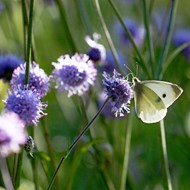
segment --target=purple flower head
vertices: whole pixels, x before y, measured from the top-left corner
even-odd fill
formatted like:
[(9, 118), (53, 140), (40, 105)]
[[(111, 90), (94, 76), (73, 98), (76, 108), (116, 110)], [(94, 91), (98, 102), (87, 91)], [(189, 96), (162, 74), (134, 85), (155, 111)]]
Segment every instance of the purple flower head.
[(1, 55), (0, 58), (0, 78), (3, 79), (4, 82), (10, 81), (12, 76), (12, 74), (14, 70), (15, 69), (24, 62), (15, 56), (10, 54), (6, 54), (8, 55)]
[(183, 51), (184, 56), (189, 60), (190, 60), (190, 29), (180, 29), (182, 30), (177, 30), (174, 34), (173, 39), (173, 43), (175, 47), (178, 47), (184, 44), (185, 43), (189, 43), (188, 47), (186, 47)]
[(4, 99), (5, 105), (5, 109), (8, 111), (15, 112), (20, 118), (24, 123), (26, 126), (34, 124), (35, 125), (37, 125), (38, 121), (42, 116), (46, 115), (43, 111), (43, 110), (47, 105), (48, 104), (44, 104), (40, 101), (39, 97), (34, 91), (30, 90), (25, 90), (20, 89), (10, 92), (9, 90), (8, 95), (8, 97), (5, 101)]
[(89, 57), (89, 59), (95, 62), (101, 62), (101, 63), (105, 61), (106, 55), (106, 51), (105, 47), (101, 44), (98, 43), (99, 38), (100, 40), (100, 35), (96, 33), (93, 34), (93, 39), (90, 38), (90, 36), (86, 36), (85, 39), (85, 40), (90, 47), (90, 49), (87, 54)]
[(124, 114), (125, 110), (128, 114), (130, 111), (130, 110), (128, 106), (130, 102), (130, 101), (133, 97), (133, 91), (129, 83), (125, 78), (121, 76), (122, 75), (115, 70), (114, 69), (113, 76), (111, 76), (108, 74), (104, 72), (103, 75), (104, 79), (103, 80), (103, 87), (105, 88), (105, 92), (107, 95), (107, 96), (111, 98), (112, 102), (112, 112), (114, 112), (116, 117), (119, 116), (124, 116)]
[[(109, 101), (106, 105), (102, 112), (102, 114), (106, 117), (111, 119), (115, 119), (115, 117), (116, 119), (115, 114), (112, 110), (113, 105), (112, 101)], [(101, 107), (107, 98), (108, 96), (104, 93), (106, 92), (103, 92), (98, 95), (98, 100), (97, 104), (99, 108)], [(127, 114), (127, 112), (122, 113), (126, 116)], [(117, 117), (118, 119), (122, 117)]]
[[(46, 95), (49, 90), (49, 78), (44, 71), (40, 67), (39, 69), (39, 65), (34, 62), (33, 61), (31, 65), (30, 63), (29, 76), (29, 82), (27, 86), (28, 89), (35, 91), (40, 98), (41, 98)], [(25, 78), (26, 64), (23, 64), (18, 67), (18, 68), (14, 70), (11, 81), (10, 80), (11, 87), (13, 90), (20, 89), (25, 89)]]
[(0, 115), (0, 157), (5, 157), (9, 155), (11, 153), (18, 153), (20, 150), (20, 146), (24, 144), (26, 140), (26, 136), (27, 136), (24, 129), (24, 125), (23, 123), (18, 116), (18, 115), (12, 112), (6, 112)]
[[(104, 71), (109, 74), (112, 74), (114, 70), (115, 68), (116, 70), (116, 65), (115, 60), (111, 51), (108, 51), (106, 55), (106, 57), (105, 64), (102, 66), (103, 70)], [(125, 66), (124, 66), (127, 62), (126, 58), (124, 56), (121, 52), (118, 52), (118, 54), (119, 64), (121, 69), (125, 69)]]
[(71, 57), (68, 55), (62, 56), (58, 59), (58, 63), (52, 63), (55, 68), (52, 73), (52, 79), (55, 83), (56, 84), (55, 88), (59, 90), (60, 92), (65, 91), (67, 91), (69, 97), (76, 94), (77, 95), (81, 96), (82, 95), (87, 91), (88, 91), (91, 86), (93, 86), (96, 79), (97, 73), (97, 71), (93, 63), (86, 54), (75, 54), (75, 55)]
[[(125, 19), (124, 22), (132, 37), (136, 45), (139, 46), (142, 44), (144, 37), (145, 31), (143, 27), (138, 25), (134, 20), (129, 19)], [(128, 46), (130, 45), (130, 42), (128, 36), (123, 27), (120, 23), (117, 23), (116, 26), (116, 30), (119, 36), (122, 43)]]

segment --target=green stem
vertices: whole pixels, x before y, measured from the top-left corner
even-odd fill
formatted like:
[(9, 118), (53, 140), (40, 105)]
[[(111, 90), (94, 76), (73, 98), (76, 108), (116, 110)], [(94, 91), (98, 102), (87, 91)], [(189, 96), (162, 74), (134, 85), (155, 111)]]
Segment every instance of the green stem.
[(24, 0), (21, 1), (22, 5), (22, 13), (23, 23), (23, 27), (24, 41), (24, 57), (26, 61), (26, 57), (28, 56), (26, 56), (27, 48), (26, 49), (27, 42), (26, 44), (27, 40), (27, 34), (26, 36), (27, 33), (28, 19), (26, 8), (26, 1)]
[(113, 54), (114, 60), (115, 58), (116, 66), (117, 70), (121, 72), (121, 69), (120, 68), (118, 55), (115, 48), (113, 43), (111, 39), (111, 37), (108, 30), (106, 25), (102, 14), (100, 8), (99, 1), (97, 0), (95, 0), (95, 3), (96, 9), (98, 13), (99, 19), (100, 17), (101, 24), (103, 28), (105, 35), (111, 50)]
[(35, 189), (35, 190), (39, 190), (39, 183), (38, 176), (39, 178), (38, 174), (37, 161), (36, 155), (35, 154), (33, 158), (29, 158), (31, 159), (32, 170), (33, 172), (33, 178)]
[(25, 84), (27, 85), (29, 81), (29, 76), (30, 60), (31, 52), (32, 36), (32, 28), (33, 18), (33, 14), (34, 0), (30, 0), (29, 15), (28, 31), (27, 32), (27, 40), (26, 55), (26, 67), (25, 80)]
[(55, 171), (53, 176), (52, 177), (50, 182), (47, 188), (47, 190), (49, 190), (51, 187), (60, 168), (62, 164), (66, 159), (69, 155), (72, 150), (76, 145), (85, 132), (87, 131), (92, 124), (100, 114), (106, 105), (109, 100), (109, 99), (108, 97), (102, 106), (98, 111), (94, 117), (92, 119), (87, 125), (80, 133), (77, 137), (69, 147), (66, 153), (61, 159)]
[(178, 0), (171, 0), (171, 9), (169, 18), (169, 22), (168, 23), (166, 35), (163, 48), (159, 61), (157, 71), (156, 75), (157, 74), (156, 78), (160, 78), (160, 76), (162, 72), (162, 68), (168, 54), (170, 44), (172, 36), (173, 29), (174, 27), (174, 23), (177, 10)]
[(161, 139), (162, 149), (164, 168), (166, 178), (167, 186), (167, 190), (172, 190), (171, 175), (170, 177), (169, 166), (168, 162), (167, 149), (166, 140), (165, 133), (164, 120), (161, 120), (160, 123), (160, 131)]
[(130, 32), (126, 26), (123, 20), (121, 15), (120, 14), (118, 10), (114, 4), (112, 0), (108, 0), (108, 1), (110, 4), (115, 13), (124, 29), (127, 34), (128, 37), (138, 57), (141, 62), (141, 66), (149, 78), (150, 76), (149, 72), (142, 57), (141, 54), (138, 49), (134, 41), (132, 36), (131, 36)]
[(150, 32), (150, 25), (149, 21), (150, 17), (149, 12), (147, 5), (147, 0), (143, 0), (142, 3), (143, 1), (143, 5), (144, 19), (144, 23), (146, 30), (146, 34), (148, 46), (149, 51), (150, 55), (150, 63), (152, 75), (153, 78), (154, 74), (154, 50), (153, 45), (152, 36)]
[(128, 168), (129, 157), (130, 149), (131, 138), (132, 130), (132, 125), (133, 117), (132, 117), (134, 114), (135, 113), (131, 113), (130, 119), (128, 125), (127, 125), (125, 140), (125, 146), (124, 157), (122, 170), (121, 179), (120, 190), (125, 190), (126, 188), (126, 183)]
[[(46, 121), (45, 123), (45, 118), (42, 118), (41, 121), (44, 133), (45, 140), (47, 145), (48, 153), (50, 157), (50, 160), (53, 170), (56, 170), (55, 160), (54, 159), (54, 155), (50, 140), (48, 131)], [(59, 180), (58, 176), (55, 181), (56, 189), (59, 190), (61, 189), (59, 181)]]
[(68, 38), (66, 38), (68, 41), (70, 46), (73, 53), (75, 53), (77, 49), (74, 42), (71, 32), (69, 28), (69, 26), (67, 22), (66, 15), (62, 0), (55, 0), (55, 2), (59, 10), (61, 18), (61, 21), (63, 24), (65, 35)]
[(16, 175), (16, 171), (18, 158), (18, 154), (14, 154), (13, 160), (13, 164), (12, 177), (13, 184), (15, 187), (14, 181), (15, 183)]
[(0, 168), (3, 180), (5, 187), (5, 189), (10, 190), (14, 190), (14, 189), (11, 179), (7, 164), (6, 159), (2, 157), (0, 157)]
[(15, 181), (14, 185), (15, 183), (15, 189), (17, 189), (19, 187), (20, 183), (21, 169), (23, 157), (23, 149), (22, 149), (18, 156), (17, 166), (16, 170)]
[[(114, 184), (113, 183), (108, 174), (108, 172), (106, 168), (102, 167), (99, 168), (100, 173), (102, 176), (105, 183), (109, 189), (110, 190), (115, 190)], [(81, 105), (82, 115), (83, 113), (85, 123), (88, 123), (89, 122), (88, 119), (86, 112), (87, 108), (86, 110), (86, 105), (85, 107), (83, 100), (82, 102), (82, 98), (80, 98), (81, 100)], [(100, 157), (99, 159), (100, 153), (98, 149), (97, 149), (95, 144), (92, 144), (92, 146), (95, 152), (96, 156), (94, 159), (95, 159), (99, 167)], [(93, 134), (93, 128), (90, 128), (90, 139), (93, 140), (95, 138)]]

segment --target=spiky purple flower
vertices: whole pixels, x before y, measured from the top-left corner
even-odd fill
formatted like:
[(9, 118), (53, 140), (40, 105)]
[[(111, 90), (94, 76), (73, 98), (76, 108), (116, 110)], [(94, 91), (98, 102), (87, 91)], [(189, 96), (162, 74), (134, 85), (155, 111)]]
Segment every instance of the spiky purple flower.
[(0, 120), (0, 157), (5, 157), (9, 155), (11, 153), (18, 153), (20, 150), (20, 146), (24, 144), (26, 140), (26, 133), (24, 129), (24, 125), (23, 123), (18, 116), (18, 115), (12, 112), (6, 112), (2, 114), (1, 113)]
[[(40, 98), (41, 98), (46, 95), (49, 90), (49, 78), (46, 74), (43, 69), (39, 68), (39, 65), (37, 64), (33, 61), (31, 65), (30, 63), (29, 76), (29, 81), (27, 87), (29, 89), (35, 91)], [(18, 67), (18, 68), (14, 70), (11, 81), (10, 80), (11, 88), (14, 90), (19, 89), (17, 88), (24, 89), (25, 89), (25, 80), (26, 64), (23, 64)]]
[(85, 40), (90, 47), (90, 49), (87, 53), (87, 54), (89, 57), (89, 59), (95, 62), (99, 62), (103, 63), (105, 61), (106, 55), (106, 51), (105, 47), (101, 44), (98, 43), (99, 38), (100, 40), (100, 35), (96, 33), (93, 34), (93, 39), (90, 38), (90, 36), (86, 36), (85, 39)]
[(77, 95), (81, 96), (82, 95), (87, 91), (88, 91), (91, 86), (93, 86), (96, 79), (97, 71), (93, 63), (86, 54), (75, 54), (74, 56), (70, 57), (69, 55), (65, 55), (58, 58), (58, 63), (52, 63), (52, 64), (55, 68), (52, 73), (52, 79), (55, 83), (56, 84), (55, 88), (59, 90), (60, 92), (64, 91), (68, 91), (68, 96)]
[(103, 87), (105, 88), (105, 92), (107, 95), (107, 96), (111, 98), (112, 102), (112, 112), (114, 112), (116, 117), (119, 116), (124, 116), (124, 113), (125, 111), (129, 113), (130, 111), (129, 107), (128, 106), (130, 102), (130, 101), (133, 97), (133, 91), (130, 85), (129, 84), (128, 80), (121, 76), (122, 75), (115, 70), (114, 69), (113, 76), (111, 76), (108, 74), (104, 72), (103, 75), (104, 79), (103, 80)]
[(25, 90), (19, 89), (11, 92), (9, 90), (8, 95), (8, 96), (6, 100), (4, 100), (5, 104), (5, 109), (8, 111), (14, 112), (19, 115), (20, 119), (24, 121), (24, 123), (26, 126), (34, 124), (36, 126), (39, 120), (42, 116), (46, 115), (43, 111), (43, 110), (47, 105), (48, 104), (44, 104), (40, 101), (39, 97), (34, 91), (30, 90)]
[(6, 54), (8, 55), (1, 55), (0, 58), (0, 79), (3, 79), (4, 82), (10, 81), (12, 76), (12, 74), (14, 70), (15, 69), (20, 65), (24, 62), (23, 61), (15, 56), (10, 54)]

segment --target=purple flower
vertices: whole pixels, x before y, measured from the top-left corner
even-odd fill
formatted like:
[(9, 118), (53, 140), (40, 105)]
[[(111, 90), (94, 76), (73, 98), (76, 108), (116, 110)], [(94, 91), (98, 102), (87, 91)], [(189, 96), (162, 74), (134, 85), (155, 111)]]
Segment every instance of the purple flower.
[(190, 60), (190, 29), (179, 29), (181, 30), (177, 30), (174, 34), (173, 39), (173, 43), (175, 47), (178, 47), (186, 43), (189, 43), (188, 47), (187, 47), (182, 51), (185, 57)]
[(133, 97), (133, 91), (127, 80), (123, 77), (115, 70), (114, 69), (113, 76), (111, 76), (108, 74), (104, 72), (103, 75), (104, 79), (103, 80), (103, 87), (105, 88), (105, 92), (107, 95), (107, 96), (111, 98), (112, 102), (112, 112), (114, 112), (116, 117), (119, 116), (124, 116), (124, 114), (125, 110), (128, 114), (130, 111), (130, 110), (128, 106), (130, 102), (130, 101)]
[(56, 84), (55, 88), (59, 90), (60, 92), (64, 91), (68, 91), (68, 96), (77, 95), (81, 96), (82, 95), (87, 91), (88, 91), (91, 86), (93, 86), (96, 79), (97, 73), (97, 71), (93, 63), (86, 54), (76, 54), (75, 55), (71, 57), (68, 55), (62, 56), (58, 59), (58, 63), (52, 63), (55, 68), (52, 73), (52, 79), (55, 83)]
[(106, 51), (105, 47), (101, 44), (98, 43), (99, 38), (100, 40), (100, 35), (96, 33), (93, 34), (93, 39), (92, 39), (88, 36), (85, 37), (85, 40), (90, 47), (90, 49), (87, 54), (89, 57), (89, 59), (95, 62), (101, 62), (101, 63), (105, 61), (106, 55)]
[(0, 78), (3, 79), (4, 82), (10, 81), (11, 80), (12, 74), (14, 70), (15, 69), (20, 65), (24, 62), (16, 57), (16, 56), (9, 54), (5, 55), (1, 55), (0, 58)]
[[(125, 19), (124, 21), (125, 25), (129, 31), (136, 45), (139, 46), (141, 45), (144, 39), (144, 37), (145, 31), (143, 27), (138, 24), (133, 20), (129, 19)], [(130, 41), (127, 34), (124, 29), (123, 26), (119, 23), (117, 23), (116, 26), (116, 30), (119, 36), (122, 43), (127, 45), (128, 46), (130, 45)]]
[(12, 112), (6, 112), (2, 114), (1, 113), (0, 120), (0, 157), (5, 157), (9, 155), (11, 153), (18, 153), (20, 150), (20, 146), (24, 144), (26, 140), (26, 136), (27, 136), (24, 129), (24, 125), (23, 123), (18, 116), (18, 115)]
[(20, 119), (22, 119), (23, 120), (25, 125), (27, 126), (32, 124), (37, 125), (38, 121), (42, 116), (46, 115), (43, 111), (43, 110), (47, 105), (42, 103), (40, 100), (38, 96), (34, 91), (30, 90), (25, 90), (20, 89), (10, 92), (9, 90), (8, 95), (8, 97), (5, 101), (4, 99), (5, 105), (5, 109), (8, 111), (14, 112), (19, 115)]
[[(28, 86), (27, 84), (28, 89), (35, 91), (40, 98), (41, 98), (46, 95), (49, 90), (49, 78), (44, 71), (40, 67), (39, 69), (39, 65), (34, 62), (33, 61), (31, 65), (30, 63), (29, 76), (29, 81)], [(20, 89), (25, 89), (25, 78), (26, 64), (23, 64), (18, 67), (18, 68), (14, 70), (11, 81), (10, 80), (11, 87), (13, 90)]]
[[(106, 117), (111, 119), (115, 119), (116, 117), (115, 118), (115, 114), (116, 113), (112, 112), (112, 106), (113, 108), (112, 103), (113, 105), (112, 101), (109, 101), (106, 105), (101, 114), (102, 114)], [(107, 98), (108, 96), (104, 93), (106, 92), (103, 92), (98, 95), (98, 100), (97, 104), (99, 108), (101, 107)], [(127, 115), (127, 112), (124, 112), (124, 115)], [(118, 119), (122, 117), (117, 117)]]

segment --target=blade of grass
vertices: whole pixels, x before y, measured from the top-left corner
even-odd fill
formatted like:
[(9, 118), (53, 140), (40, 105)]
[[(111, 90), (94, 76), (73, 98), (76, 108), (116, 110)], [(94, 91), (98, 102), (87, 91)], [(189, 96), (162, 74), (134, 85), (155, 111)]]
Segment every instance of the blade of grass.
[(161, 120), (160, 123), (160, 132), (161, 140), (162, 148), (162, 152), (164, 167), (165, 176), (166, 178), (167, 190), (172, 190), (171, 175), (170, 177), (169, 167), (168, 160), (167, 149), (166, 140), (165, 131), (164, 120)]
[(150, 23), (149, 19), (150, 19), (149, 11), (147, 5), (147, 0), (143, 0), (142, 3), (143, 3), (144, 23), (146, 30), (146, 34), (147, 42), (149, 51), (150, 59), (149, 57), (150, 61), (150, 65), (152, 76), (153, 78), (154, 74), (154, 50), (153, 45), (152, 36), (150, 32)]
[(168, 54), (170, 44), (173, 30), (174, 26), (174, 23), (176, 15), (178, 3), (178, 0), (171, 0), (171, 8), (169, 17), (169, 21), (167, 26), (167, 30), (164, 42), (164, 44), (161, 54), (158, 65), (157, 69), (156, 78), (160, 79), (158, 78), (162, 77), (160, 76), (163, 68), (163, 65), (165, 61)]
[(34, 4), (34, 0), (32, 0), (30, 1), (29, 12), (29, 17), (28, 22), (29, 20), (28, 24), (27, 39), (26, 54), (26, 65), (25, 80), (25, 84), (27, 85), (29, 81), (29, 72), (30, 64), (31, 50), (32, 38), (32, 34), (33, 18), (33, 12)]
[(169, 55), (167, 59), (160, 75), (161, 79), (162, 78), (168, 67), (172, 62), (183, 50), (189, 46), (189, 43), (185, 43), (183, 44), (177, 48)]
[(64, 29), (65, 35), (66, 36), (68, 41), (71, 48), (72, 53), (74, 53), (78, 50), (77, 49), (74, 42), (71, 32), (69, 28), (69, 26), (67, 22), (66, 15), (62, 0), (55, 0), (55, 2), (57, 6), (61, 17), (61, 21), (63, 25)]
[(108, 30), (106, 25), (102, 14), (100, 8), (99, 1), (97, 0), (95, 0), (95, 5), (98, 15), (100, 19), (101, 23), (103, 29), (107, 40), (113, 55), (114, 59), (116, 63), (116, 67), (119, 72), (121, 72), (121, 69), (120, 68), (118, 55), (115, 48), (113, 43), (111, 39), (111, 37)]
[(129, 122), (128, 122), (126, 131), (125, 136), (125, 145), (124, 156), (122, 170), (121, 179), (120, 186), (120, 190), (125, 190), (126, 188), (126, 183), (128, 168), (129, 157), (130, 149), (131, 138), (132, 132), (132, 124), (133, 120), (134, 110), (133, 110), (130, 115), (129, 117), (131, 117), (126, 119), (129, 119)]
[(130, 33), (123, 20), (122, 17), (119, 12), (112, 0), (107, 0), (111, 6), (116, 15), (124, 29), (129, 39), (129, 40), (131, 43), (140, 61), (138, 63), (142, 68), (147, 75), (149, 78), (150, 76), (150, 75), (147, 67), (141, 55), (141, 54), (138, 49)]
[(5, 189), (10, 190), (14, 190), (14, 189), (11, 179), (8, 168), (6, 159), (2, 157), (0, 157), (0, 168), (3, 180), (5, 187)]

